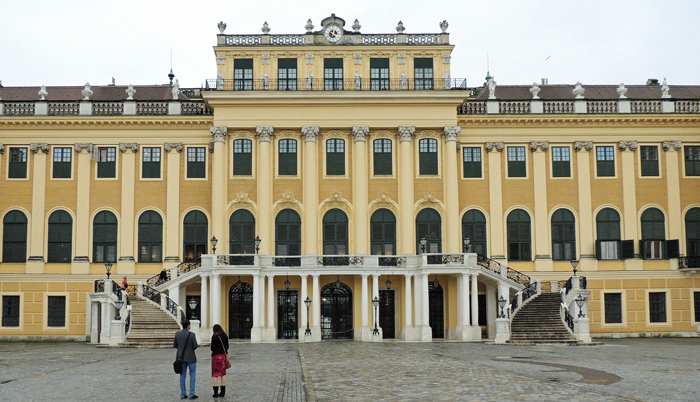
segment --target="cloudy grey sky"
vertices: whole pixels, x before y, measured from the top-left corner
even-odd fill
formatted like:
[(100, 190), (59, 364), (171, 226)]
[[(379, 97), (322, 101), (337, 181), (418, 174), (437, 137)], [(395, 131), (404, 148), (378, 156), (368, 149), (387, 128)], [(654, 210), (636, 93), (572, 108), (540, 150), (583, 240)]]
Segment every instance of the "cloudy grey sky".
[(4, 86), (73, 85), (107, 85), (114, 76), (116, 83), (141, 85), (166, 83), (172, 50), (173, 70), (183, 87), (200, 87), (206, 78), (215, 78), (215, 60), (212, 48), (216, 41), (217, 23), (222, 20), (228, 24), (226, 34), (259, 34), (263, 22), (267, 21), (273, 34), (302, 34), (308, 18), (319, 29), (321, 20), (333, 13), (345, 20), (348, 31), (356, 17), (362, 26), (361, 33), (394, 33), (397, 22), (402, 19), (408, 33), (439, 33), (439, 21), (449, 21), (450, 42), (456, 46), (453, 52), (451, 74), (454, 78), (467, 78), (469, 86), (482, 85), (486, 73), (488, 53), (491, 73), (499, 84), (530, 84), (546, 76), (550, 83), (619, 84), (644, 84), (647, 78), (668, 78), (669, 84), (700, 84), (700, 1), (694, 0), (425, 0), (269, 1), (95, 0), (24, 0), (5, 3), (0, 10), (0, 79)]

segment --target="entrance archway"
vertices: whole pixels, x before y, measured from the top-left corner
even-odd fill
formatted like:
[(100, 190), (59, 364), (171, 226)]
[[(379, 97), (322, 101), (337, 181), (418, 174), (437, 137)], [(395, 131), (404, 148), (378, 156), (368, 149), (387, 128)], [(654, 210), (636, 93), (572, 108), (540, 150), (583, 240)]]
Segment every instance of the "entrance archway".
[(352, 291), (350, 287), (339, 281), (324, 286), (321, 291), (321, 327), (322, 339), (353, 339), (353, 333)]
[(443, 289), (440, 284), (435, 285), (432, 281), (428, 281), (429, 301), (429, 324), (432, 330), (432, 339), (439, 339), (444, 338), (444, 304)]
[(253, 324), (253, 288), (250, 284), (238, 281), (230, 288), (229, 295), (229, 338), (236, 339), (250, 339), (251, 335), (251, 331)]

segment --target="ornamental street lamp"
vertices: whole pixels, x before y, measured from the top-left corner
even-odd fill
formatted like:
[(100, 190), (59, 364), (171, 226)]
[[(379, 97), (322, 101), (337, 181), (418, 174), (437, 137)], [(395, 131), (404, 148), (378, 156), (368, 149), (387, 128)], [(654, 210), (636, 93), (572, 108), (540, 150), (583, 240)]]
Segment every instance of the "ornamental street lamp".
[(287, 278), (285, 282), (284, 281), (285, 289), (286, 290), (288, 291), (290, 287), (290, 281), (288, 279), (288, 275)]
[(210, 240), (212, 247), (212, 254), (215, 254), (216, 250), (216, 246), (218, 242), (218, 240), (214, 235)]
[(376, 295), (372, 301), (374, 308), (374, 324), (373, 335), (379, 335), (379, 333), (377, 325), (377, 309), (378, 311), (379, 300), (377, 296)]
[(583, 305), (587, 299), (585, 298), (580, 294), (579, 294), (575, 301), (579, 308), (579, 311), (578, 318), (585, 318), (585, 315), (582, 310)]
[(110, 262), (105, 262), (105, 267), (108, 280), (110, 276), (110, 272), (112, 268), (112, 263)]
[(390, 288), (392, 281), (391, 283), (390, 279), (389, 277), (385, 283), (386, 285), (386, 289), (389, 290), (390, 290)]
[(426, 253), (425, 252), (427, 242), (427, 238), (424, 236), (423, 236), (420, 241), (420, 242), (422, 253)]
[(437, 290), (437, 289), (440, 284), (437, 278), (437, 274), (435, 274), (435, 278), (433, 282), (433, 288)]
[(122, 296), (120, 291), (118, 299), (115, 301), (115, 305), (117, 310), (117, 314), (115, 318), (113, 319), (117, 320), (121, 320), (120, 311), (124, 304), (124, 301), (122, 300)]
[(571, 260), (570, 262), (573, 268), (573, 276), (576, 276), (577, 268), (579, 261), (580, 260)]
[(504, 308), (507, 302), (507, 300), (501, 295), (498, 300), (498, 305), (500, 309), (500, 314), (498, 318), (505, 318)]
[(260, 253), (259, 252), (260, 245), (261, 241), (260, 237), (256, 235), (255, 240), (255, 246), (256, 254)]
[(469, 239), (468, 237), (463, 239), (463, 245), (464, 253), (468, 253), (470, 250), (470, 237)]
[(305, 332), (306, 337), (307, 336), (311, 336), (311, 333), (309, 325), (309, 308), (311, 304), (311, 301), (308, 296), (307, 297), (304, 301), (305, 307), (306, 305), (307, 315), (307, 324)]
[(197, 301), (193, 296), (189, 301), (188, 304), (192, 312), (191, 319), (197, 319), (196, 313)]

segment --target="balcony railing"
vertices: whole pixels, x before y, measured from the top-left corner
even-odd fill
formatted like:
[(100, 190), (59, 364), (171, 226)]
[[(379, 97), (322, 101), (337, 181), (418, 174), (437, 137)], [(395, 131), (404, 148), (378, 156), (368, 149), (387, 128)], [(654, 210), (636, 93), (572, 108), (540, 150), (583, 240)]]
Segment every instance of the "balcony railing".
[(694, 114), (700, 114), (700, 100), (632, 100), (628, 99), (594, 100), (550, 100), (542, 99), (534, 100), (530, 99), (516, 100), (467, 100), (457, 108), (457, 114), (462, 115), (489, 114), (622, 114), (626, 113), (639, 114), (673, 113)]
[(343, 79), (303, 78), (299, 77), (295, 79), (278, 80), (266, 79), (210, 79), (206, 80), (205, 90), (217, 91), (386, 91), (415, 90), (467, 90), (467, 84), (466, 79), (460, 78), (396, 78), (386, 79), (352, 78)]
[[(431, 33), (405, 34), (363, 34), (350, 36), (351, 44), (356, 45), (372, 46), (393, 45), (434, 45), (449, 44), (448, 34)], [(219, 35), (218, 46), (300, 46), (313, 44), (313, 36), (302, 34), (280, 34), (276, 35), (264, 34), (252, 35)]]
[(678, 267), (679, 269), (683, 269), (692, 268), (690, 269), (700, 268), (700, 256), (688, 256), (684, 257), (679, 257), (678, 260)]

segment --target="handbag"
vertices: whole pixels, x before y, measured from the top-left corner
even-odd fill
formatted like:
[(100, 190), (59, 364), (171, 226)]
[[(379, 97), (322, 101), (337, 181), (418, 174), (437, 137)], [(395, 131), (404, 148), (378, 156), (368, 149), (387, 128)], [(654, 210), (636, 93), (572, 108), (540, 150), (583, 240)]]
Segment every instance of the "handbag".
[[(228, 369), (232, 366), (228, 358), (227, 351), (226, 349), (224, 354), (225, 358), (225, 368)], [(224, 346), (223, 342), (219, 335), (218, 334), (217, 336), (222, 344), (222, 349)]]
[(187, 337), (186, 340), (185, 344), (183, 347), (182, 352), (176, 359), (173, 364), (173, 369), (176, 374), (182, 374), (183, 369), (183, 365), (182, 365), (184, 357), (184, 352), (190, 337), (192, 333), (190, 332)]

